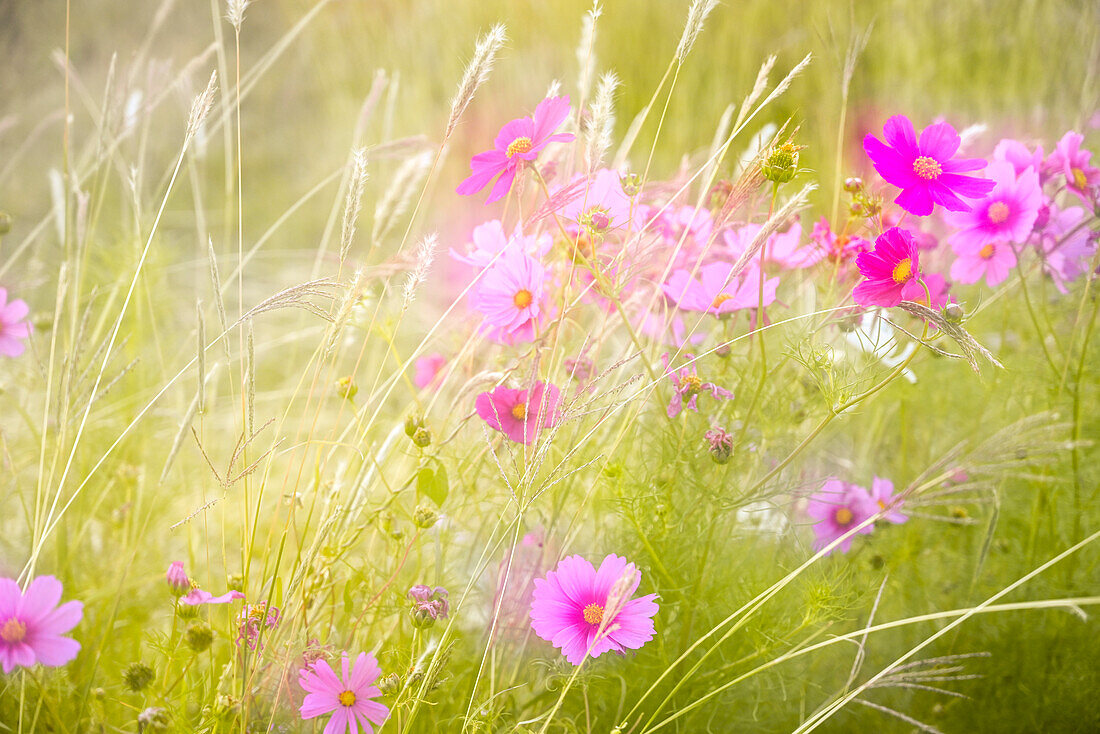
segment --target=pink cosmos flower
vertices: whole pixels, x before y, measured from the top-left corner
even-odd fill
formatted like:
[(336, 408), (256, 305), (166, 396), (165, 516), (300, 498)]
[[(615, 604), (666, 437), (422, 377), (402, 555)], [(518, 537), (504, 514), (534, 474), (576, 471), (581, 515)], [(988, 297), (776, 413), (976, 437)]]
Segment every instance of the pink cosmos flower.
[(224, 604), (237, 599), (244, 599), (245, 595), (241, 591), (232, 590), (222, 595), (216, 597), (211, 593), (196, 587), (180, 599), (180, 603), (190, 606), (196, 606), (206, 604)]
[(542, 299), (547, 273), (539, 261), (520, 251), (507, 249), (495, 264), (484, 271), (472, 297), (472, 306), (485, 316), (486, 325), (497, 329), (501, 335), (512, 335), (518, 332), (534, 334), (534, 325), (542, 310)]
[(508, 193), (518, 170), (525, 162), (533, 162), (549, 143), (557, 141), (566, 142), (574, 139), (574, 134), (554, 132), (571, 113), (569, 96), (545, 98), (536, 108), (533, 116), (514, 119), (503, 126), (496, 137), (493, 150), (477, 154), (471, 160), (472, 174), (455, 189), (459, 195), (472, 195), (485, 188), (494, 177), (500, 176), (485, 203), (495, 202)]
[(7, 289), (0, 287), (0, 355), (11, 357), (21, 356), (27, 347), (20, 340), (28, 339), (31, 331), (31, 325), (24, 321), (29, 312), (29, 306), (22, 300), (18, 299), (7, 302)]
[(307, 692), (300, 710), (301, 719), (309, 719), (328, 714), (333, 714), (324, 728), (324, 734), (342, 734), (347, 731), (357, 734), (361, 729), (366, 734), (373, 734), (375, 726), (379, 726), (388, 718), (390, 711), (388, 707), (371, 699), (381, 695), (381, 691), (373, 684), (382, 674), (374, 655), (360, 652), (350, 670), (347, 652), (342, 654), (342, 675), (338, 676), (326, 660), (319, 659), (311, 665), (299, 671), (299, 685)]
[(1030, 168), (1040, 174), (1043, 164), (1044, 153), (1041, 145), (1033, 152), (1029, 151), (1024, 143), (1013, 139), (1002, 139), (994, 149), (992, 156), (994, 162), (999, 161), (1005, 161), (1012, 165), (1016, 176), (1018, 176)]
[(190, 580), (185, 571), (183, 563), (179, 561), (172, 561), (166, 573), (166, 579), (172, 593), (178, 597), (186, 593), (191, 589)]
[(261, 631), (261, 627), (272, 629), (278, 625), (281, 619), (281, 612), (279, 608), (262, 601), (255, 604), (245, 604), (237, 615), (238, 635), (235, 641), (239, 647), (243, 642), (251, 649), (256, 649)]
[(970, 206), (959, 197), (978, 198), (986, 195), (993, 187), (992, 181), (960, 174), (985, 168), (986, 162), (982, 159), (953, 159), (961, 144), (960, 137), (949, 123), (941, 122), (928, 126), (921, 133), (918, 142), (912, 122), (904, 115), (896, 115), (888, 119), (884, 127), (885, 144), (869, 133), (864, 139), (864, 148), (873, 163), (875, 169), (885, 181), (903, 190), (894, 200), (898, 205), (910, 213), (920, 216), (930, 215), (936, 204), (953, 211), (968, 211)]
[(882, 518), (890, 523), (899, 524), (907, 522), (909, 518), (899, 511), (904, 503), (903, 499), (894, 496), (894, 486), (892, 481), (875, 476), (872, 483), (870, 497), (875, 503), (878, 511), (886, 511)]
[(871, 242), (861, 237), (853, 235), (842, 235), (834, 233), (826, 219), (822, 217), (814, 226), (810, 237), (811, 243), (819, 249), (824, 256), (837, 263), (843, 263), (855, 258), (863, 252), (870, 251), (873, 247)]
[(423, 389), (428, 387), (437, 381), (438, 376), (447, 362), (446, 357), (439, 353), (430, 353), (419, 358), (415, 361), (414, 366), (415, 373), (413, 379), (414, 384), (419, 388)]
[(63, 636), (82, 620), (83, 604), (79, 601), (70, 601), (58, 607), (63, 589), (62, 585), (54, 576), (42, 576), (34, 579), (23, 592), (14, 579), (0, 577), (0, 666), (5, 674), (10, 674), (17, 666), (30, 667), (37, 663), (46, 666), (54, 667), (63, 665), (74, 659), (80, 649), (80, 643)]
[(511, 245), (536, 258), (545, 254), (552, 246), (552, 238), (545, 232), (538, 236), (524, 236), (518, 224), (511, 238), (506, 234), (500, 220), (491, 220), (475, 227), (471, 234), (471, 242), (468, 246), (466, 255), (451, 248), (450, 254), (453, 259), (479, 268), (483, 268), (493, 263), (497, 253)]
[(990, 242), (980, 247), (952, 245), (957, 257), (951, 267), (950, 274), (952, 279), (960, 283), (969, 284), (976, 282), (984, 277), (988, 286), (993, 287), (1007, 279), (1012, 268), (1016, 265), (1017, 259), (1014, 249), (1010, 244), (1003, 242)]
[[(576, 226), (577, 230), (582, 229), (594, 236), (604, 236), (616, 230), (625, 230), (630, 222), (631, 212), (631, 200), (623, 191), (620, 174), (611, 169), (601, 169), (592, 176), (587, 186), (580, 185), (579, 194), (568, 201), (561, 208), (561, 216)], [(585, 176), (579, 176), (569, 187), (575, 187)]]
[(675, 370), (669, 370), (669, 356), (666, 352), (662, 357), (665, 373), (671, 380), (674, 386), (673, 396), (667, 408), (667, 414), (669, 418), (674, 418), (685, 408), (692, 411), (697, 411), (697, 399), (700, 394), (709, 393), (716, 399), (729, 399), (734, 396), (731, 392), (712, 383), (704, 383), (698, 376), (694, 355), (690, 354), (683, 355), (688, 362), (685, 366)]
[(585, 558), (576, 555), (563, 558), (555, 570), (548, 573), (545, 579), (535, 579), (531, 605), (531, 627), (537, 635), (561, 650), (570, 664), (579, 665), (589, 656), (595, 658), (610, 650), (623, 654), (626, 649), (639, 649), (655, 635), (653, 617), (658, 611), (655, 593), (631, 599), (640, 582), (642, 574), (624, 558), (612, 554), (605, 557), (597, 571)]
[(958, 252), (960, 247), (976, 250), (987, 244), (999, 241), (1014, 243), (1023, 242), (1031, 232), (1042, 204), (1042, 194), (1037, 171), (1029, 168), (1017, 177), (1012, 164), (1006, 161), (995, 161), (989, 165), (988, 172), (996, 185), (988, 196), (974, 204), (970, 211), (946, 216), (948, 223), (959, 229), (948, 239)]
[(1089, 264), (1097, 249), (1096, 233), (1091, 231), (1088, 226), (1080, 226), (1087, 213), (1080, 207), (1072, 207), (1060, 209), (1051, 203), (1048, 213), (1048, 220), (1040, 234), (1036, 245), (1043, 260), (1044, 270), (1050, 275), (1060, 292), (1068, 293), (1066, 284), (1075, 280), (1088, 270)]
[(1068, 130), (1057, 144), (1054, 152), (1049, 156), (1048, 163), (1052, 168), (1065, 175), (1067, 188), (1087, 203), (1091, 203), (1093, 198), (1089, 189), (1100, 185), (1100, 168), (1090, 165), (1091, 152), (1080, 148), (1084, 135)]
[[(692, 277), (689, 270), (677, 269), (661, 287), (665, 295), (683, 310), (704, 312), (717, 316), (725, 315), (739, 309), (756, 308), (760, 302), (759, 295), (761, 273), (758, 267), (751, 265), (744, 270), (741, 277), (732, 276), (733, 264), (724, 262), (713, 262), (700, 267), (698, 280)], [(764, 281), (764, 307), (775, 301), (779, 278), (775, 277)]]
[[(865, 489), (856, 485), (845, 483), (833, 477), (825, 482), (820, 491), (811, 497), (807, 509), (807, 514), (818, 522), (813, 527), (815, 537), (814, 550), (819, 551), (877, 513), (879, 508), (875, 501)], [(851, 548), (852, 537), (848, 537), (834, 549), (845, 553)], [(869, 524), (855, 534), (870, 534), (874, 526)]]
[(686, 205), (677, 207), (669, 207), (659, 212), (647, 206), (642, 212), (643, 218), (647, 219), (652, 216), (651, 225), (669, 245), (676, 245), (684, 235), (691, 244), (703, 244), (709, 239), (713, 226), (713, 216), (709, 210)]
[[(765, 247), (765, 261), (774, 263), (785, 269), (797, 269), (810, 267), (828, 256), (826, 250), (815, 244), (801, 245), (802, 228), (800, 223), (796, 222), (784, 232), (776, 232), (769, 237)], [(736, 258), (741, 256), (751, 244), (763, 226), (756, 224), (748, 224), (737, 228), (723, 232), (723, 240), (731, 255)]]
[(505, 434), (512, 441), (528, 445), (534, 442), (542, 429), (552, 427), (560, 420), (560, 391), (555, 385), (538, 381), (528, 390), (506, 388), (500, 385), (489, 392), (480, 393), (475, 400), (476, 412), (490, 427)]
[(860, 254), (857, 259), (857, 268), (866, 279), (853, 289), (853, 298), (857, 304), (864, 306), (877, 305), (887, 307), (894, 307), (903, 300), (923, 300), (924, 292), (918, 281), (921, 276), (918, 249), (910, 233), (906, 230), (894, 227), (887, 230), (876, 239), (874, 251)]

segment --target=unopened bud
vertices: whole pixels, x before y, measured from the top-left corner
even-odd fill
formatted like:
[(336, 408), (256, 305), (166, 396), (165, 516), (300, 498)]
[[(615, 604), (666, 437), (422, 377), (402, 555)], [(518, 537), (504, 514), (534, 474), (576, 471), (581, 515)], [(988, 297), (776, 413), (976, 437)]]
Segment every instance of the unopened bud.
[(0, 212), (0, 236), (6, 235), (10, 232), (13, 222), (11, 215), (6, 212)]
[(155, 676), (154, 670), (149, 666), (140, 662), (134, 662), (127, 666), (122, 675), (124, 684), (126, 688), (133, 692), (139, 692), (145, 689), (154, 680)]
[(945, 305), (943, 312), (944, 317), (948, 322), (956, 324), (961, 323), (965, 315), (964, 309), (957, 303), (952, 302)]
[(212, 628), (207, 624), (203, 622), (197, 622), (189, 625), (185, 631), (183, 637), (184, 643), (192, 650), (197, 653), (205, 652), (213, 643), (214, 636)]
[(401, 680), (399, 675), (394, 672), (379, 679), (376, 684), (382, 694), (386, 696), (392, 695), (398, 692), (401, 688)]
[(412, 438), (419, 427), (421, 427), (423, 423), (422, 417), (418, 414), (414, 413), (406, 417), (404, 424), (404, 432), (408, 437)]
[(857, 193), (861, 191), (863, 187), (863, 182), (861, 178), (857, 177), (849, 177), (844, 182), (843, 187), (846, 192), (851, 193)]
[(179, 561), (175, 561), (170, 564), (165, 576), (171, 592), (174, 596), (179, 597), (187, 593), (191, 587), (190, 581), (185, 571), (183, 563)]
[(432, 443), (432, 435), (430, 430), (426, 427), (422, 425), (415, 430), (411, 437), (413, 444), (420, 448), (426, 448)]
[(775, 183), (786, 183), (792, 180), (796, 175), (798, 166), (798, 147), (788, 143), (771, 150), (764, 162), (762, 169), (765, 178)]
[(353, 400), (358, 391), (358, 387), (350, 375), (339, 378), (336, 382), (336, 391), (339, 396), (348, 400)]
[(623, 190), (627, 197), (633, 198), (640, 193), (642, 184), (641, 176), (635, 172), (621, 176), (620, 180)]
[(431, 507), (425, 504), (421, 504), (416, 507), (413, 514), (413, 522), (419, 528), (424, 529), (428, 529), (434, 526), (438, 521), (439, 517), (437, 512)]

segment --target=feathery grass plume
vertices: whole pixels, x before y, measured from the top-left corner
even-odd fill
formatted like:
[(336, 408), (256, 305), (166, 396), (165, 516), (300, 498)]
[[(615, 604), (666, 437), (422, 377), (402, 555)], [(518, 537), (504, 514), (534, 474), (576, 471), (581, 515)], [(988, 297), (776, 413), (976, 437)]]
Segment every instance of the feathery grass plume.
[(791, 70), (768, 96), (759, 106), (761, 108), (765, 107), (788, 90), (792, 82), (796, 78), (805, 70), (812, 60), (813, 56), (812, 52), (806, 54), (800, 62), (794, 67)]
[(753, 86), (749, 94), (745, 97), (739, 110), (735, 127), (740, 126), (750, 110), (766, 89), (769, 75), (777, 60), (776, 55), (770, 55), (765, 60), (759, 69)]
[(722, 158), (721, 150), (728, 135), (733, 118), (734, 105), (729, 103), (723, 112), (715, 131), (707, 157), (708, 162), (704, 167), (698, 179), (704, 182), (712, 182), (717, 176), (717, 170)]
[(397, 170), (383, 196), (376, 206), (371, 237), (373, 246), (377, 246), (380, 241), (384, 239), (407, 210), (410, 202), (421, 185), (432, 163), (433, 155), (431, 151), (423, 151), (406, 159)]
[(252, 0), (227, 0), (226, 11), (226, 18), (238, 33), (243, 22), (246, 9), (251, 4)]
[(205, 384), (207, 380), (213, 381), (216, 377), (220, 365), (215, 364), (208, 375), (203, 372), (199, 372), (199, 387), (182, 420), (167, 455), (159, 480), (158, 485), (164, 484), (197, 414), (203, 412), (203, 403), (205, 391)]
[(504, 24), (496, 24), (477, 41), (473, 57), (467, 66), (452, 103), (450, 113), (444, 134), (444, 140), (448, 139), (454, 130), (459, 120), (472, 99), (477, 89), (486, 81), (494, 63), (496, 55), (506, 39)]
[(963, 351), (963, 355), (957, 355), (937, 349), (938, 353), (944, 356), (965, 359), (976, 373), (980, 373), (980, 367), (977, 356), (983, 357), (996, 367), (1003, 369), (1003, 365), (983, 346), (958, 323), (949, 319), (941, 312), (918, 303), (903, 300), (898, 307), (913, 315), (934, 323), (945, 334), (951, 337)]
[(598, 0), (594, 0), (592, 7), (583, 16), (580, 40), (576, 53), (579, 71), (577, 90), (578, 110), (584, 105), (588, 98), (595, 74), (596, 60), (595, 52), (596, 22), (602, 14), (602, 9)]
[(730, 278), (738, 276), (753, 258), (758, 254), (760, 249), (772, 234), (793, 215), (808, 204), (808, 198), (810, 193), (817, 189), (816, 184), (805, 184), (800, 191), (775, 212), (765, 223), (733, 267), (730, 274)]
[(614, 111), (614, 96), (620, 81), (614, 71), (608, 71), (600, 79), (591, 109), (591, 114), (584, 131), (586, 158), (589, 173), (599, 168), (607, 151), (611, 144), (615, 118)]
[(676, 51), (677, 63), (681, 65), (692, 48), (703, 28), (706, 19), (717, 5), (717, 0), (695, 0), (690, 7), (684, 29)]
[(217, 86), (217, 71), (213, 70), (206, 87), (195, 99), (190, 110), (185, 137), (185, 145), (189, 143), (199, 130), (212, 107)]
[(339, 260), (342, 264), (345, 261), (355, 235), (366, 183), (369, 177), (367, 169), (367, 157), (365, 148), (359, 148), (352, 152), (353, 164), (353, 169), (348, 187), (343, 219)]
[(361, 269), (356, 269), (351, 284), (332, 322), (324, 350), (326, 357), (332, 354), (339, 340), (339, 336), (350, 317), (363, 292), (365, 280), (365, 272)]
[(438, 243), (438, 237), (436, 233), (430, 233), (423, 238), (417, 247), (414, 266), (407, 277), (403, 290), (403, 297), (402, 312), (406, 311), (413, 301), (416, 289), (425, 281), (435, 256)]
[(222, 293), (222, 288), (215, 251), (213, 245), (212, 238), (208, 238), (208, 253), (209, 269), (213, 287), (214, 299), (222, 334), (219, 338), (222, 342), (227, 364), (231, 363), (227, 336), (229, 329), (227, 314)]
[(312, 296), (331, 300), (335, 298), (335, 292), (342, 288), (341, 284), (330, 278), (320, 278), (301, 283), (282, 290), (258, 304), (242, 315), (233, 326), (239, 326), (250, 318), (263, 313), (288, 308), (300, 308), (330, 323), (334, 322), (333, 318), (328, 312), (309, 300)]

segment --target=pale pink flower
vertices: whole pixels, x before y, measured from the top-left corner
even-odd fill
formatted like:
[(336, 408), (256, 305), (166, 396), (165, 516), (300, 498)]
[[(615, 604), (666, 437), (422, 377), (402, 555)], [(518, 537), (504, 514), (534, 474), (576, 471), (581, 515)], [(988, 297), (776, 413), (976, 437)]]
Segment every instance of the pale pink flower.
[(1049, 217), (1035, 244), (1043, 260), (1043, 268), (1051, 277), (1056, 287), (1063, 293), (1068, 292), (1066, 284), (1075, 280), (1088, 270), (1097, 248), (1097, 233), (1082, 224), (1087, 215), (1082, 207), (1072, 207), (1061, 209), (1052, 204), (1049, 208)]
[[(662, 292), (682, 310), (705, 312), (718, 317), (740, 309), (756, 309), (760, 301), (760, 282), (761, 274), (759, 268), (750, 264), (740, 276), (732, 276), (733, 264), (724, 262), (714, 262), (701, 266), (697, 280), (687, 269), (678, 269), (672, 273), (667, 283), (661, 286)], [(763, 305), (767, 306), (775, 301), (778, 277), (764, 280)]]
[(30, 337), (31, 325), (24, 321), (29, 312), (29, 306), (22, 300), (18, 299), (8, 302), (7, 297), (7, 289), (0, 287), (0, 355), (11, 357), (17, 357), (24, 353), (26, 346), (21, 340), (25, 340)]
[(994, 161), (1005, 161), (1011, 164), (1017, 176), (1029, 169), (1034, 170), (1042, 176), (1041, 170), (1043, 166), (1044, 152), (1042, 146), (1038, 146), (1034, 152), (1029, 151), (1024, 143), (1013, 139), (1002, 139), (994, 149), (992, 156)]
[(534, 334), (534, 326), (542, 312), (544, 285), (547, 279), (547, 273), (539, 261), (520, 251), (506, 249), (494, 265), (484, 270), (472, 298), (472, 306), (484, 315), (487, 327), (494, 327), (502, 336)]
[[(814, 549), (818, 552), (876, 514), (879, 508), (876, 502), (864, 488), (843, 482), (838, 479), (829, 478), (818, 492), (811, 497), (806, 511), (809, 516), (817, 521), (813, 528), (815, 536)], [(838, 551), (845, 553), (849, 550), (854, 536), (849, 536), (830, 552)], [(870, 534), (873, 529), (873, 524), (868, 524), (854, 534)]]
[(5, 674), (9, 674), (17, 667), (30, 667), (36, 664), (52, 667), (62, 666), (75, 658), (81, 647), (78, 642), (63, 636), (81, 621), (83, 614), (83, 604), (79, 601), (70, 601), (58, 607), (63, 591), (62, 585), (54, 576), (42, 576), (34, 579), (24, 592), (14, 579), (0, 577), (0, 666)]
[(1006, 280), (1017, 260), (1013, 246), (1005, 242), (989, 242), (979, 247), (953, 245), (957, 258), (951, 265), (950, 275), (953, 280), (965, 284), (975, 283), (984, 277), (987, 284), (991, 287), (995, 286)]
[(905, 502), (902, 498), (894, 495), (894, 486), (892, 481), (875, 476), (873, 480), (870, 496), (877, 506), (879, 511), (886, 511), (882, 518), (891, 523), (900, 524), (908, 521), (908, 517), (899, 511)]
[(341, 673), (339, 677), (325, 659), (318, 659), (311, 665), (299, 671), (299, 685), (307, 692), (300, 710), (301, 719), (307, 719), (332, 714), (324, 729), (324, 734), (343, 734), (348, 731), (357, 734), (361, 730), (366, 734), (373, 734), (375, 726), (380, 726), (388, 718), (390, 711), (388, 707), (371, 699), (381, 696), (381, 692), (374, 684), (382, 674), (374, 654), (360, 653), (350, 667), (347, 653), (343, 653), (341, 660)]
[(533, 257), (538, 258), (545, 254), (552, 245), (552, 238), (545, 232), (537, 236), (525, 236), (518, 224), (510, 238), (506, 233), (500, 220), (491, 220), (475, 227), (471, 234), (471, 242), (467, 247), (467, 252), (463, 254), (451, 247), (450, 256), (460, 262), (480, 268), (483, 268), (493, 263), (498, 253), (510, 246), (516, 248)]
[(415, 373), (413, 379), (414, 384), (419, 388), (423, 389), (435, 384), (447, 361), (445, 356), (436, 352), (419, 357), (415, 362), (414, 367)]
[(475, 402), (476, 412), (490, 427), (503, 433), (512, 441), (528, 445), (535, 441), (542, 429), (554, 426), (560, 419), (560, 391), (555, 385), (538, 381), (529, 389), (514, 389), (498, 386), (490, 392), (484, 392), (478, 395)]
[(1093, 202), (1094, 194), (1091, 190), (1100, 185), (1100, 169), (1090, 163), (1092, 153), (1080, 147), (1084, 139), (1083, 135), (1069, 130), (1061, 139), (1048, 159), (1048, 165), (1065, 176), (1067, 188), (1089, 205)]
[[(592, 236), (603, 237), (617, 230), (625, 230), (630, 223), (631, 211), (631, 200), (623, 191), (620, 174), (611, 169), (601, 169), (590, 178), (587, 187), (581, 187), (579, 195), (572, 198), (561, 207), (561, 216), (578, 229), (583, 229)], [(579, 176), (570, 186), (575, 188), (584, 177)]]

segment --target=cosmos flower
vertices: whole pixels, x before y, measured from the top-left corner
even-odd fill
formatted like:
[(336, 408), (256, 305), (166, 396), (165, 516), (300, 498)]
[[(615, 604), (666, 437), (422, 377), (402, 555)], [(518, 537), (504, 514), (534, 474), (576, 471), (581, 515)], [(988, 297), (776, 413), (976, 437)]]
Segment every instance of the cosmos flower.
[(712, 383), (702, 381), (698, 376), (694, 355), (690, 354), (683, 355), (688, 362), (685, 366), (675, 370), (669, 370), (669, 356), (666, 352), (662, 357), (665, 373), (670, 379), (674, 386), (674, 392), (667, 409), (668, 418), (674, 418), (684, 409), (697, 411), (697, 397), (704, 393), (709, 393), (716, 399), (729, 399), (734, 396), (731, 392)]
[(984, 159), (954, 159), (962, 141), (953, 127), (944, 121), (924, 128), (918, 140), (912, 122), (904, 115), (896, 115), (888, 119), (884, 127), (885, 144), (869, 133), (864, 139), (864, 148), (873, 163), (875, 169), (885, 181), (903, 190), (894, 200), (899, 206), (914, 215), (925, 216), (931, 214), (936, 204), (953, 211), (967, 211), (971, 208), (962, 198), (979, 198), (988, 194), (993, 187), (993, 182), (961, 173), (979, 170), (987, 165)]
[(653, 617), (658, 611), (655, 593), (631, 599), (641, 581), (641, 573), (624, 558), (612, 554), (605, 557), (597, 571), (585, 558), (576, 555), (563, 558), (555, 570), (548, 573), (545, 579), (535, 579), (531, 607), (531, 626), (537, 635), (561, 650), (570, 664), (579, 665), (589, 656), (595, 658), (609, 651), (624, 653), (626, 649), (639, 649), (655, 635)]
[(984, 277), (988, 286), (993, 287), (1006, 280), (1011, 270), (1018, 261), (1013, 247), (1005, 242), (990, 242), (980, 247), (952, 245), (958, 257), (952, 264), (950, 272), (951, 278), (960, 283), (968, 284), (975, 283)]
[(166, 573), (166, 580), (173, 594), (178, 597), (188, 592), (191, 588), (190, 580), (185, 571), (183, 563), (179, 561), (172, 561)]
[[(876, 502), (865, 489), (856, 485), (844, 483), (838, 479), (830, 478), (825, 482), (820, 491), (811, 496), (807, 509), (807, 514), (818, 522), (812, 527), (816, 538), (813, 547), (815, 551), (820, 551), (852, 529), (875, 515), (879, 508)], [(850, 549), (852, 541), (851, 535), (833, 549), (845, 553)], [(870, 534), (874, 526), (869, 524), (855, 534)]]
[(906, 230), (894, 227), (887, 230), (876, 239), (874, 251), (860, 254), (857, 259), (857, 267), (865, 279), (854, 288), (853, 297), (856, 303), (863, 306), (878, 305), (887, 307), (897, 306), (902, 300), (917, 300), (925, 295), (919, 283), (921, 277), (918, 248), (910, 233)]
[(70, 601), (58, 607), (63, 591), (62, 585), (54, 576), (42, 576), (34, 579), (24, 592), (14, 579), (0, 577), (0, 666), (5, 674), (11, 673), (16, 667), (30, 667), (36, 664), (53, 667), (64, 665), (75, 658), (80, 649), (80, 643), (63, 636), (81, 621), (83, 614), (83, 604), (79, 601)]
[(317, 660), (311, 665), (299, 671), (299, 685), (307, 692), (300, 710), (301, 719), (309, 719), (328, 714), (333, 714), (324, 728), (324, 734), (342, 734), (347, 731), (357, 734), (361, 730), (366, 734), (373, 734), (375, 726), (379, 726), (388, 718), (390, 711), (388, 707), (371, 699), (381, 695), (381, 691), (373, 684), (382, 674), (376, 659), (372, 654), (360, 653), (349, 670), (348, 656), (345, 652), (342, 656), (342, 668), (340, 677), (323, 658)]
[(471, 234), (471, 242), (468, 246), (466, 255), (451, 248), (450, 255), (455, 260), (479, 268), (483, 268), (492, 264), (498, 253), (510, 245), (533, 257), (542, 257), (552, 246), (552, 239), (547, 232), (537, 236), (525, 236), (518, 225), (510, 238), (505, 232), (502, 223), (498, 220), (491, 220), (475, 227)]
[[(718, 317), (740, 309), (756, 308), (760, 302), (759, 294), (761, 273), (758, 267), (750, 264), (740, 276), (732, 276), (733, 264), (724, 262), (712, 262), (700, 267), (698, 279), (694, 278), (689, 270), (677, 269), (661, 287), (664, 294), (683, 310), (705, 312)], [(764, 307), (775, 301), (778, 277), (764, 280)]]
[(21, 340), (25, 340), (29, 337), (31, 330), (30, 324), (24, 321), (29, 312), (29, 306), (22, 300), (17, 299), (9, 302), (7, 298), (8, 294), (5, 288), (0, 287), (0, 355), (11, 357), (17, 357), (24, 353), (26, 346)]
[(471, 160), (472, 174), (455, 189), (459, 195), (471, 195), (480, 191), (499, 175), (486, 203), (495, 202), (507, 194), (520, 167), (526, 162), (536, 161), (539, 153), (550, 143), (556, 141), (565, 142), (574, 140), (573, 133), (554, 133), (571, 113), (569, 96), (545, 98), (536, 108), (533, 116), (514, 119), (503, 126), (496, 137), (493, 150), (477, 154)]
[(875, 476), (873, 480), (870, 492), (870, 497), (876, 504), (879, 512), (889, 510), (883, 515), (883, 519), (891, 523), (900, 524), (907, 522), (909, 518), (899, 511), (904, 503), (900, 498), (894, 496), (894, 486), (892, 481)]
[(1042, 193), (1037, 172), (1029, 167), (1017, 176), (1012, 164), (1007, 161), (995, 161), (990, 164), (987, 172), (996, 184), (988, 196), (975, 202), (971, 211), (951, 214), (946, 217), (947, 222), (958, 230), (948, 239), (957, 252), (979, 250), (985, 245), (995, 242), (1019, 243), (1024, 241), (1032, 231), (1042, 202)]
[(486, 325), (497, 328), (503, 335), (510, 335), (522, 331), (530, 331), (533, 337), (533, 326), (542, 311), (542, 298), (547, 275), (546, 270), (538, 260), (520, 251), (508, 249), (499, 258), (496, 263), (484, 271), (471, 299), (472, 307), (484, 314)]
[(438, 377), (447, 362), (446, 357), (439, 353), (430, 353), (418, 358), (414, 364), (414, 373), (413, 382), (419, 388), (424, 389), (436, 383)]
[(476, 412), (490, 427), (505, 434), (512, 441), (528, 445), (534, 442), (542, 429), (552, 427), (560, 420), (560, 391), (555, 385), (538, 381), (529, 389), (514, 389), (498, 386), (490, 392), (484, 392), (478, 395), (475, 402)]
[(1089, 189), (1100, 185), (1100, 168), (1090, 165), (1091, 152), (1080, 148), (1084, 135), (1068, 130), (1057, 144), (1055, 150), (1048, 159), (1048, 165), (1065, 176), (1067, 188), (1088, 204), (1093, 200)]
[(1002, 139), (994, 149), (992, 156), (994, 162), (999, 161), (1009, 162), (1017, 176), (1030, 169), (1040, 173), (1043, 166), (1044, 151), (1041, 145), (1033, 152), (1029, 151), (1024, 143), (1013, 139)]
[(1048, 218), (1036, 242), (1036, 246), (1043, 260), (1044, 269), (1052, 279), (1056, 287), (1063, 293), (1068, 292), (1066, 284), (1075, 280), (1088, 270), (1090, 261), (1095, 254), (1097, 246), (1097, 234), (1081, 224), (1086, 216), (1085, 210), (1080, 207), (1070, 207), (1061, 209), (1051, 204), (1048, 211)]
[(823, 216), (814, 226), (810, 237), (812, 245), (819, 249), (825, 257), (836, 263), (843, 263), (855, 258), (863, 252), (870, 251), (873, 247), (871, 242), (859, 236), (834, 233), (826, 220)]

